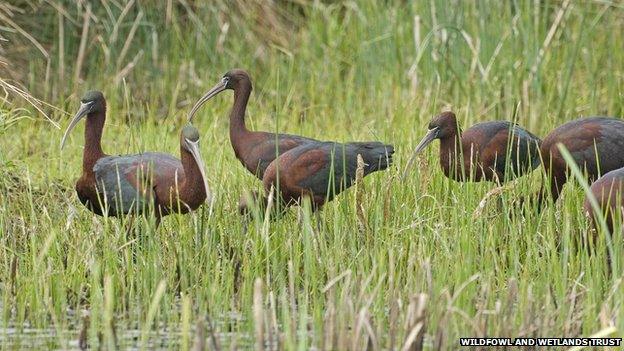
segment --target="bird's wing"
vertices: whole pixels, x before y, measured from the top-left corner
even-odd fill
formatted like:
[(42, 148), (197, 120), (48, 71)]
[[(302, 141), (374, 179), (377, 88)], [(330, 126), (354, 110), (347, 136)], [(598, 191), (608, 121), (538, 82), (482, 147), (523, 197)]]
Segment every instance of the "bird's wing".
[(365, 164), (364, 171), (365, 176), (370, 173), (388, 168), (393, 163), (394, 146), (389, 144), (385, 144), (381, 142), (353, 142), (345, 144), (345, 148), (348, 149), (347, 155), (351, 156), (357, 161), (357, 154), (361, 155)]
[(316, 140), (294, 135), (282, 134), (264, 133), (265, 136), (261, 142), (254, 147), (254, 153), (256, 153), (258, 172), (260, 178), (261, 178), (270, 164), (272, 162), (279, 156), (295, 148), (308, 143), (320, 143)]
[(329, 192), (333, 196), (350, 187), (355, 179), (357, 164), (357, 147), (336, 143), (325, 142), (310, 144), (291, 150), (299, 154), (296, 161), (293, 164), (293, 168), (303, 172), (299, 177), (298, 185), (302, 188), (310, 191), (316, 195), (326, 196)]
[[(460, 173), (465, 172), (465, 176), (476, 177), (480, 177), (481, 173), (500, 172), (497, 166), (505, 163), (505, 153), (500, 152), (501, 148), (500, 145), (505, 143), (508, 136), (507, 132), (509, 123), (501, 121), (491, 121), (478, 123), (465, 130), (461, 135), (461, 156), (457, 156), (463, 163), (463, 169), (455, 170)], [(487, 169), (480, 168), (485, 166)]]
[(539, 155), (539, 149), (541, 142), (539, 138), (518, 125), (514, 125), (513, 128), (512, 143), (510, 152), (512, 167), (517, 174), (522, 174), (527, 171), (532, 170), (538, 167), (541, 161)]
[(154, 205), (162, 190), (160, 188), (169, 187), (173, 180), (175, 171), (182, 168), (180, 161), (167, 154), (155, 153), (146, 153), (142, 154), (117, 156), (110, 156), (100, 159), (94, 167), (98, 192), (111, 213), (129, 213), (132, 209), (141, 213), (148, 209), (150, 205)]
[[(577, 162), (582, 167), (587, 167), (591, 172), (598, 173), (599, 168), (602, 174), (614, 169), (620, 168), (624, 158), (624, 154), (619, 150), (624, 150), (624, 130), (621, 120), (603, 118), (599, 119), (597, 118), (587, 121), (583, 124), (583, 128), (579, 128), (576, 130), (571, 130), (575, 137), (573, 141), (565, 143), (571, 153)], [(596, 153), (600, 156), (596, 163)]]
[(343, 144), (331, 142), (309, 143), (294, 149), (283, 155), (289, 155), (285, 165), (286, 171), (291, 171), (285, 175), (297, 179), (297, 185), (317, 195), (325, 196), (329, 194), (333, 196), (352, 186), (356, 178), (357, 166), (357, 156), (361, 155), (364, 162), (364, 175), (387, 168), (392, 163), (393, 146), (377, 142), (360, 142)]
[(184, 178), (185, 175), (183, 167), (180, 160), (169, 154), (150, 152), (141, 154), (142, 163), (149, 165), (150, 169), (151, 180), (153, 183), (153, 188), (158, 198), (162, 200), (169, 200), (169, 193), (172, 189), (176, 189), (181, 185), (180, 183)]

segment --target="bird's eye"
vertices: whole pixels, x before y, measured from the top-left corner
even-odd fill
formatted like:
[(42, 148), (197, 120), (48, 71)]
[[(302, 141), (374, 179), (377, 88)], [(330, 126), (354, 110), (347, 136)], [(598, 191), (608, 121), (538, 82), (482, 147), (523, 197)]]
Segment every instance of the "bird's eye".
[(226, 76), (225, 75), (222, 79), (223, 84), (227, 84), (229, 81), (229, 77)]

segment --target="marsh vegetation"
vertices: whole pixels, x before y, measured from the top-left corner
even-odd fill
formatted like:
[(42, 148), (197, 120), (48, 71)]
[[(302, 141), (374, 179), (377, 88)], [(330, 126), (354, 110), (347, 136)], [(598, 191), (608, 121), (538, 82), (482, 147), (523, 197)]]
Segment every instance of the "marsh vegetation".
[[(93, 2), (14, 0), (0, 4), (0, 77), (4, 93), (0, 104), (0, 342), (8, 348), (95, 348), (232, 349), (248, 347), (259, 349), (457, 349), (459, 336), (622, 336), (624, 244), (620, 235), (613, 236), (613, 271), (608, 267), (606, 233), (599, 231), (593, 247), (578, 244), (591, 233), (582, 209), (584, 192), (577, 182), (569, 182), (557, 204), (549, 203), (540, 213), (516, 200), (539, 191), (542, 180), (541, 168), (520, 179), (473, 215), (493, 183), (458, 183), (446, 178), (439, 168), (436, 143), (423, 153), (405, 179), (400, 178), (411, 152), (426, 131), (430, 118), (450, 107), (463, 126), (494, 119), (514, 120), (540, 137), (572, 118), (594, 115), (624, 115), (624, 7), (617, 1), (337, 1), (165, 1), (105, 0)], [(160, 151), (178, 155), (180, 129), (193, 102), (229, 69), (242, 66), (254, 77), (254, 89), (246, 115), (249, 128), (303, 135), (322, 140), (381, 140), (395, 144), (394, 167), (370, 176), (323, 208), (319, 227), (308, 208), (294, 208), (276, 221), (265, 220), (257, 213), (247, 225), (236, 213), (239, 195), (262, 186), (236, 159), (229, 144), (227, 115), (233, 98), (226, 93), (206, 104), (193, 120), (201, 135), (201, 150), (215, 201), (212, 212), (205, 206), (193, 214), (167, 216), (156, 231), (148, 219), (128, 231), (125, 220), (96, 217), (80, 204), (73, 188), (80, 171), (83, 140), (79, 125), (61, 153), (59, 146), (63, 131), (85, 90), (102, 89), (109, 104), (102, 148), (111, 154)]]

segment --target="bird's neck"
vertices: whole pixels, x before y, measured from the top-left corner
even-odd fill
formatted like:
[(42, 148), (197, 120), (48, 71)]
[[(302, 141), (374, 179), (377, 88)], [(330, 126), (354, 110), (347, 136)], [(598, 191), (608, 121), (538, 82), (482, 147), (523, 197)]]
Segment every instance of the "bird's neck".
[(181, 145), (181, 161), (184, 171), (184, 178), (179, 180), (180, 188), (179, 187), (180, 200), (189, 206), (193, 209), (197, 208), (202, 203), (205, 201), (207, 195), (201, 171), (198, 164), (192, 154), (183, 147)]
[(234, 90), (234, 103), (230, 115), (230, 138), (235, 151), (239, 150), (243, 145), (246, 139), (245, 137), (248, 132), (245, 123), (245, 116), (247, 104), (252, 90), (251, 82), (244, 80), (238, 83), (240, 84)]
[(462, 148), (461, 139), (461, 135), (458, 131), (453, 134), (441, 139), (440, 150), (440, 164), (444, 172), (447, 177), (456, 178), (457, 172), (461, 172), (461, 163), (463, 163), (463, 159), (461, 159)]
[(86, 119), (86, 123), (84, 135), (85, 139), (83, 155), (83, 172), (87, 174), (93, 174), (93, 168), (98, 159), (104, 156), (101, 146), (101, 141), (105, 120), (106, 109), (105, 108), (100, 111), (89, 114)]

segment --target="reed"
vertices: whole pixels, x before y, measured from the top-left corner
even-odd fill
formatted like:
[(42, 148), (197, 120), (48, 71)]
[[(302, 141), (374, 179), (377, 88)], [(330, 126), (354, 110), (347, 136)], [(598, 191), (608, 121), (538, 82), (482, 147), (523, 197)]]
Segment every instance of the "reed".
[[(164, 349), (371, 349), (418, 350), (457, 349), (459, 336), (624, 336), (623, 294), (624, 241), (615, 234), (609, 244), (603, 232), (592, 247), (578, 243), (590, 228), (582, 212), (583, 190), (578, 181), (570, 181), (560, 201), (537, 213), (528, 201), (517, 207), (517, 199), (538, 191), (542, 180), (541, 170), (520, 179), (472, 216), (494, 184), (452, 182), (440, 172), (436, 144), (415, 161), (414, 170), (401, 177), (411, 151), (426, 130), (429, 118), (450, 107), (464, 126), (483, 120), (512, 119), (539, 136), (580, 115), (623, 115), (624, 105), (623, 7), (616, 1), (354, 1), (153, 1), (131, 0), (88, 2), (54, 0), (0, 2), (0, 343), (11, 349), (82, 347)], [(318, 219), (305, 207), (269, 220), (270, 208), (255, 210), (247, 221), (238, 217), (237, 202), (243, 192), (262, 189), (260, 183), (242, 168), (229, 146), (227, 116), (231, 99), (213, 99), (193, 121), (200, 130), (210, 186), (216, 192), (214, 203), (191, 215), (166, 217), (158, 231), (143, 220), (129, 233), (123, 220), (95, 217), (80, 205), (73, 188), (81, 166), (82, 137), (75, 133), (62, 153), (57, 146), (78, 98), (85, 90), (100, 89), (107, 95), (109, 114), (103, 140), (105, 150), (123, 154), (152, 149), (178, 154), (178, 134), (190, 105), (228, 69), (241, 66), (251, 73), (256, 88), (248, 110), (249, 128), (294, 133), (324, 140), (379, 140), (394, 144), (396, 152), (392, 169), (371, 175), (325, 206)]]

